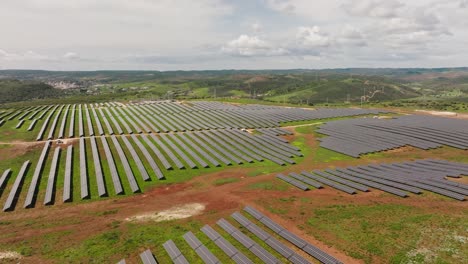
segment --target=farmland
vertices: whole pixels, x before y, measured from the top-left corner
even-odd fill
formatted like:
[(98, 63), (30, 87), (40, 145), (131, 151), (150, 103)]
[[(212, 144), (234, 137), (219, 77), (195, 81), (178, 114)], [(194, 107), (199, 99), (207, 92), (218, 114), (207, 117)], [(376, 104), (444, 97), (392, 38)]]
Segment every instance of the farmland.
[[(443, 260), (455, 264), (467, 257), (462, 245), (455, 238), (446, 242), (451, 251), (450, 255), (436, 246), (437, 238), (425, 242), (417, 239), (419, 235), (424, 236), (431, 225), (452, 232), (454, 237), (463, 237), (465, 207), (467, 163), (464, 141), (465, 121), (418, 115), (402, 116), (384, 109), (326, 108), (309, 109), (281, 107), (272, 105), (234, 104), (209, 101), (144, 101), (136, 103), (117, 102), (43, 105), (6, 108), (0, 111), (2, 144), (0, 148), (1, 156), (0, 202), (4, 210), (0, 227), (2, 231), (0, 252), (18, 252), (27, 262), (117, 262), (123, 259), (128, 263), (139, 261), (150, 264), (154, 257), (159, 263), (178, 262), (183, 263), (261, 261), (344, 263), (431, 262)], [(200, 207), (202, 212), (188, 212), (187, 218), (158, 220), (164, 210), (181, 211), (185, 204), (191, 210)], [(376, 224), (387, 230), (365, 240), (356, 233), (374, 229)], [(394, 238), (405, 234), (406, 238), (399, 248), (393, 248)], [(402, 213), (405, 219), (381, 218), (396, 211)], [(243, 208), (255, 208), (263, 214), (256, 218)], [(380, 123), (381, 129), (358, 131), (356, 127), (375, 126)], [(385, 135), (386, 141), (378, 132), (383, 129), (393, 131), (394, 135)], [(447, 223), (444, 227), (436, 219), (442, 215)], [(262, 216), (269, 217), (273, 222), (261, 222)], [(349, 216), (353, 216), (351, 221), (335, 221)], [(420, 247), (429, 248), (431, 254), (420, 251)], [(409, 118), (420, 118), (424, 121), (404, 121)], [(350, 240), (356, 240), (360, 243), (350, 247)], [(353, 123), (355, 127), (348, 125), (339, 128), (341, 123)], [(423, 124), (431, 124), (430, 129), (422, 130)], [(417, 230), (413, 235), (407, 234), (409, 228)], [(350, 143), (356, 152), (347, 152)], [(356, 223), (364, 223), (367, 227), (355, 227)], [(21, 235), (22, 228), (32, 231)], [(343, 216), (334, 208), (343, 208)], [(419, 129), (419, 134), (411, 133), (412, 129)], [(449, 140), (449, 133), (458, 135)], [(342, 228), (351, 230), (343, 234)], [(382, 116), (388, 119), (369, 118)]]

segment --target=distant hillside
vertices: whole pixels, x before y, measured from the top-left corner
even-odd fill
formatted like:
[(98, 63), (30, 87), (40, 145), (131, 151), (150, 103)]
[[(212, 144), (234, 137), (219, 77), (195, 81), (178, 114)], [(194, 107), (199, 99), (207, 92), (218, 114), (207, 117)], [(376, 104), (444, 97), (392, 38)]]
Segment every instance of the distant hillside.
[(304, 73), (300, 74), (291, 74), (257, 75), (253, 77), (249, 75), (239, 75), (233, 76), (229, 79), (215, 79), (200, 81), (192, 81), (193, 87), (204, 87), (192, 89), (193, 93), (188, 93), (187, 96), (201, 96), (211, 97), (215, 95), (218, 97), (253, 97), (259, 99), (276, 102), (297, 103), (307, 103), (312, 104), (329, 102), (332, 103), (342, 103), (348, 100), (355, 103), (361, 101), (361, 96), (366, 102), (387, 101), (412, 98), (422, 96), (418, 91), (406, 85), (393, 81), (389, 79), (375, 76), (353, 76), (333, 74), (317, 74)]
[(302, 80), (302, 82), (296, 81), (296, 86), (286, 91), (283, 89), (273, 89), (263, 96), (264, 100), (280, 102), (285, 101), (291, 103), (305, 103), (309, 102), (309, 104), (329, 102), (341, 103), (347, 101), (356, 102), (360, 102), (361, 98), (365, 101), (373, 102), (378, 101), (387, 101), (391, 100), (411, 98), (420, 96), (419, 93), (410, 87), (392, 81), (384, 78), (364, 76), (358, 76), (354, 77), (338, 75), (330, 75), (328, 76), (316, 77), (312, 80)]
[[(431, 100), (466, 101), (468, 97), (468, 68), (436, 68), (432, 69), (416, 68), (351, 68), (347, 69), (323, 69), (319, 70), (305, 69), (275, 70), (237, 70), (175, 71), (62, 71), (10, 70), (0, 70), (0, 80), (13, 79), (24, 81), (21, 85), (44, 85), (39, 83), (59, 84), (63, 86), (72, 86), (77, 88), (62, 91), (61, 95), (74, 100), (86, 96), (86, 100), (94, 101), (107, 99), (112, 100), (138, 100), (150, 98), (179, 99), (228, 98), (252, 98), (276, 102), (311, 104), (348, 102), (356, 104), (363, 100), (372, 103), (411, 99), (418, 100)], [(37, 91), (30, 94), (18, 95), (13, 92), (2, 98), (0, 102), (16, 100), (22, 96), (27, 100), (35, 98), (46, 98), (57, 95), (50, 91), (50, 87), (45, 87), (42, 92)], [(14, 86), (19, 84), (9, 83)]]
[(54, 98), (58, 97), (62, 95), (62, 91), (54, 88), (49, 85), (40, 82), (34, 81), (5, 80), (0, 80), (0, 104), (12, 102), (27, 101), (35, 99)]

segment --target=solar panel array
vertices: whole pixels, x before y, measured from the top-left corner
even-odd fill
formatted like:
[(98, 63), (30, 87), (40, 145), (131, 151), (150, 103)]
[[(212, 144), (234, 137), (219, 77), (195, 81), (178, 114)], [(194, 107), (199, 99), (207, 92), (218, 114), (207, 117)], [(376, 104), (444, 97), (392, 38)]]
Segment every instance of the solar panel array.
[[(302, 155), (299, 149), (286, 143), (279, 136), (268, 136), (235, 129), (217, 129), (219, 130), (192, 131), (158, 134), (138, 134), (82, 137), (78, 140), (72, 139), (67, 142), (67, 151), (60, 152), (61, 144), (55, 141), (49, 140), (45, 143), (31, 180), (24, 205), (25, 208), (35, 207), (38, 196), (44, 195), (37, 190), (42, 181), (47, 182), (47, 188), (44, 199), (44, 205), (54, 205), (57, 191), (62, 193), (62, 202), (72, 202), (74, 193), (80, 194), (80, 199), (88, 199), (92, 196), (101, 197), (140, 192), (139, 181), (164, 180), (165, 171), (176, 169), (190, 169), (227, 166), (234, 164), (269, 161), (280, 165), (295, 164), (294, 158)], [(48, 178), (44, 177), (43, 167), (48, 164), (52, 165)], [(8, 182), (13, 180), (6, 176), (1, 178), (5, 189)], [(73, 147), (75, 143), (78, 152), (76, 162), (73, 158)], [(51, 156), (48, 151), (53, 144), (57, 149)], [(59, 175), (55, 172), (64, 167), (65, 173)], [(79, 180), (79, 185), (73, 186), (74, 176)], [(64, 186), (56, 186), (56, 181), (60, 182), (63, 177)], [(74, 162), (78, 163), (74, 174)], [(281, 134), (287, 134), (286, 130), (281, 130)], [(59, 158), (65, 155), (63, 163)], [(14, 208), (10, 205), (9, 210)]]
[[(186, 254), (198, 259), (192, 261), (214, 264), (221, 263), (220, 257), (229, 258), (233, 263), (244, 264), (261, 263), (276, 264), (281, 263), (306, 264), (311, 263), (309, 259), (328, 264), (338, 264), (343, 263), (334, 257), (281, 226), (270, 218), (252, 207), (248, 206), (243, 209), (249, 218), (239, 212), (235, 212), (231, 216), (234, 221), (230, 222), (229, 220), (223, 218), (217, 221), (217, 225), (216, 229), (208, 224), (202, 227), (198, 237), (191, 230), (182, 236), (186, 244), (196, 253), (197, 257), (191, 252), (184, 251)], [(189, 263), (186, 257), (176, 244), (174, 240), (170, 239), (162, 245), (171, 260), (175, 263)], [(157, 263), (158, 257), (153, 254), (149, 248), (141, 253), (140, 257), (143, 263)], [(201, 236), (209, 238), (210, 244), (204, 244), (201, 239)], [(241, 246), (234, 246), (227, 238), (228, 236), (231, 240), (235, 240)], [(163, 252), (155, 252), (157, 256), (162, 256)], [(219, 248), (222, 251), (213, 251), (209, 249)], [(123, 259), (118, 263), (125, 263), (125, 259)], [(255, 242), (259, 240), (263, 243)]]
[(408, 145), (426, 150), (440, 147), (444, 145), (464, 150), (468, 149), (468, 122), (462, 120), (430, 116), (412, 115), (398, 117), (394, 119), (383, 119), (361, 118), (328, 122), (322, 126), (316, 131), (329, 136), (318, 140), (321, 140), (320, 146), (354, 157), (358, 157), (364, 154), (393, 149)]
[[(271, 128), (279, 127), (280, 123), (287, 122), (361, 115), (378, 114), (383, 112), (378, 110), (342, 108), (307, 109), (260, 105), (234, 105), (225, 103), (196, 101), (187, 103), (167, 101), (148, 101), (150, 102), (123, 104), (117, 103), (55, 105), (20, 108), (16, 110), (6, 111), (0, 115), (0, 126), (4, 123), (16, 120), (16, 128), (21, 129), (25, 123), (29, 131), (34, 131), (36, 127), (40, 127), (36, 140), (69, 138), (87, 136), (112, 135), (117, 134), (176, 132), (208, 130), (214, 129)], [(77, 121), (79, 126), (74, 126)]]
[(291, 173), (287, 176), (280, 174), (276, 177), (302, 190), (306, 191), (313, 187), (316, 188), (321, 188), (326, 185), (350, 194), (355, 194), (359, 191), (366, 192), (373, 188), (402, 197), (407, 197), (409, 193), (416, 194), (420, 194), (424, 191), (427, 191), (458, 200), (464, 201), (468, 193), (468, 185), (448, 180), (448, 178), (458, 178), (464, 175), (468, 175), (468, 164), (453, 162), (444, 160), (426, 159), (409, 162), (375, 164), (364, 166), (359, 166), (322, 170), (324, 171), (315, 170), (311, 172), (304, 171), (299, 174)]

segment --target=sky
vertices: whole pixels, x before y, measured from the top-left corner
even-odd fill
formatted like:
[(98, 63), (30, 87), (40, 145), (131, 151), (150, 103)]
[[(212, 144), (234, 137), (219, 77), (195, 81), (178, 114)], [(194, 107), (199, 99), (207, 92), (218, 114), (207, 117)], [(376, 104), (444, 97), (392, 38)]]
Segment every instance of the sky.
[(67, 0), (1, 0), (0, 5), (0, 69), (91, 70), (162, 70), (277, 69), (306, 68), (311, 69), (373, 67), (457, 67), (468, 66), (468, 0), (262, 0)]

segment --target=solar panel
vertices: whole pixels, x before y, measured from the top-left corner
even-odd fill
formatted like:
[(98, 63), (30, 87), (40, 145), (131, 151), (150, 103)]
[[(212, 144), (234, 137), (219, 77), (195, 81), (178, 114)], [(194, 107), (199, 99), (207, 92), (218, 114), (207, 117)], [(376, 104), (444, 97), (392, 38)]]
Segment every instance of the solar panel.
[[(139, 140), (135, 135), (131, 135), (131, 136), (133, 140), (145, 157), (153, 171), (155, 175), (156, 175), (158, 179), (164, 179), (164, 176), (162, 172), (158, 166), (155, 161), (146, 148)], [(149, 177), (146, 179), (143, 180), (150, 180)]]
[(190, 140), (186, 135), (188, 134), (186, 133), (182, 133), (184, 134), (180, 134), (179, 136), (184, 142), (190, 146), (191, 146), (202, 156), (200, 157), (205, 157), (212, 165), (216, 167), (220, 166), (220, 163), (209, 154), (206, 152), (199, 146), (195, 143)]
[(38, 141), (42, 139), (44, 134), (45, 130), (46, 129), (50, 119), (54, 113), (55, 111), (58, 107), (58, 105), (57, 104), (47, 117), (42, 126), (38, 135), (36, 139)]
[(225, 139), (218, 133), (212, 131), (208, 132), (204, 131), (199, 135), (203, 135), (209, 138), (218, 144), (231, 153), (236, 156), (249, 163), (253, 162), (253, 159), (249, 156), (244, 153), (246, 152), (243, 152), (231, 145), (229, 140)]
[(49, 175), (47, 185), (45, 196), (44, 204), (47, 205), (51, 204), (53, 201), (53, 196), (52, 198), (54, 187), (55, 189), (55, 181), (57, 170), (58, 160), (60, 153), (60, 147), (57, 147), (54, 152), (54, 153), (51, 166)]
[(186, 152), (198, 162), (201, 166), (205, 168), (209, 167), (209, 166), (200, 156), (190, 149), (190, 147), (184, 144), (176, 135), (172, 134), (168, 134), (168, 137), (171, 139)]
[(170, 159), (174, 162), (179, 169), (182, 169), (186, 167), (182, 164), (182, 163), (174, 154), (166, 145), (166, 142), (162, 142), (162, 140), (154, 135), (151, 135), (151, 137), (156, 143), (164, 152), (164, 153), (168, 155)]
[(7, 198), (4, 205), (3, 210), (4, 211), (13, 210), (14, 206), (15, 199), (19, 189), (20, 189), (27, 169), (30, 163), (30, 161), (29, 160), (24, 162), (18, 174)]
[(114, 133), (114, 132), (110, 124), (110, 123), (106, 117), (102, 109), (103, 108), (98, 108), (98, 112), (99, 112), (101, 117), (103, 120), (106, 127), (107, 131), (109, 135), (113, 135)]
[(216, 142), (210, 137), (204, 135), (206, 134), (200, 133), (194, 133), (193, 135), (200, 138), (212, 146), (220, 152), (225, 156), (231, 161), (238, 164), (242, 164), (242, 160), (241, 160), (237, 157), (226, 150), (226, 149), (219, 146), (217, 140)]
[(236, 263), (241, 264), (245, 264), (254, 263), (249, 259), (229, 242), (218, 234), (214, 229), (207, 225), (206, 225), (201, 229), (203, 233), (204, 233), (227, 255)]
[[(462, 149), (468, 149), (467, 131), (468, 127), (466, 124), (459, 120), (430, 116), (408, 115), (389, 120), (384, 120), (364, 118), (334, 121), (321, 126), (318, 132), (328, 135), (329, 137), (322, 140), (321, 146), (346, 154), (353, 156), (385, 150), (400, 147), (406, 145), (411, 145), (418, 148), (427, 149), (438, 147), (446, 145)], [(348, 147), (343, 143), (353, 144), (352, 148)]]
[[(116, 129), (117, 130), (117, 134), (121, 135), (125, 133), (124, 132), (121, 127), (120, 125), (115, 118), (111, 113), (108, 108), (104, 108), (105, 113), (108, 115), (112, 123)], [(112, 127), (111, 128), (112, 130)]]
[(205, 263), (214, 264), (220, 263), (219, 259), (210, 252), (191, 231), (190, 231), (183, 235), (183, 236), (192, 249), (196, 250), (195, 251), (198, 255)]
[(94, 131), (92, 123), (91, 118), (88, 107), (85, 103), (84, 107), (85, 105), (85, 113), (87, 121), (88, 128), (89, 134), (89, 136), (95, 136)]
[(68, 137), (70, 138), (74, 137), (74, 132), (75, 126), (74, 128), (75, 120), (75, 116), (76, 106), (75, 103), (72, 107), (71, 115), (70, 119), (69, 128), (69, 133)]
[(144, 264), (156, 264), (158, 263), (155, 258), (150, 249), (148, 249), (146, 250), (140, 254), (140, 257), (143, 263)]
[(326, 172), (345, 179), (363, 184), (367, 186), (381, 190), (390, 193), (394, 194), (401, 197), (408, 197), (407, 193), (396, 188), (395, 188), (374, 182), (369, 180), (363, 179), (337, 171), (330, 170), (326, 170)]
[(27, 129), (28, 131), (32, 131), (34, 128), (37, 122), (37, 119), (34, 119), (30, 124), (28, 128)]
[(302, 183), (293, 179), (287, 177), (281, 174), (279, 174), (275, 177), (282, 180), (304, 191), (306, 191), (310, 190), (309, 187)]
[(140, 158), (136, 152), (132, 145), (129, 141), (126, 136), (122, 136), (121, 138), (125, 145), (129, 151), (131, 155), (133, 160), (136, 164), (139, 171), (142, 177), (142, 179), (146, 181), (150, 179), (150, 178)]
[[(125, 120), (123, 119), (122, 114), (117, 112), (116, 108), (112, 107), (111, 110), (121, 123), (124, 127), (129, 135), (133, 133), (133, 131)], [(117, 128), (118, 123), (116, 122), (117, 125), (116, 126)], [(121, 134), (123, 134), (123, 130), (122, 133), (118, 133)]]
[(100, 136), (101, 140), (107, 160), (107, 162), (111, 176), (114, 188), (115, 194), (122, 194), (123, 192), (123, 188), (121, 184), (120, 179), (115, 162), (114, 158), (111, 151), (105, 136)]
[(157, 157), (161, 162), (165, 168), (167, 170), (172, 169), (172, 165), (169, 163), (165, 157), (159, 150), (149, 139), (146, 135), (141, 135), (141, 136), (145, 142), (156, 155)]
[(8, 170), (5, 170), (0, 178), (0, 191), (3, 187), (3, 186), (6, 182), (8, 178), (11, 173), (11, 169), (6, 169)]
[(25, 209), (26, 208), (32, 206), (34, 197), (36, 193), (37, 188), (37, 184), (41, 175), (42, 169), (44, 165), (45, 159), (47, 155), (49, 148), (51, 144), (51, 141), (47, 141), (44, 145), (44, 146), (35, 169), (28, 191), (24, 204)]
[(78, 108), (79, 117), (78, 118), (79, 133), (79, 137), (83, 137), (84, 135), (84, 129), (82, 107), (81, 103)]
[(315, 175), (305, 172), (301, 172), (301, 174), (313, 179), (317, 181), (330, 186), (334, 188), (345, 192), (349, 194), (355, 194), (356, 192), (356, 190), (347, 186), (331, 181), (324, 177), (318, 177), (321, 176), (321, 172), (317, 170), (313, 170)]
[(303, 176), (299, 175), (296, 173), (289, 173), (289, 176), (303, 182), (316, 188), (319, 189), (323, 187), (320, 183), (317, 182)]
[(65, 129), (66, 121), (67, 119), (70, 106), (71, 105), (67, 105), (66, 110), (65, 108), (65, 112), (62, 119), (61, 125), (60, 125), (58, 137), (59, 139), (64, 138)]
[(290, 249), (273, 237), (256, 225), (239, 213), (237, 212), (231, 215), (231, 216), (243, 226), (271, 247), (277, 252), (284, 257), (289, 260), (292, 258), (292, 263), (310, 263), (299, 255)]
[(24, 120), (20, 120), (16, 126), (15, 128), (18, 129), (24, 124), (25, 120), (23, 119)]
[[(93, 159), (93, 165), (95, 170), (95, 174), (98, 190), (98, 195), (101, 197), (105, 195), (106, 195), (106, 189), (102, 172), (101, 162), (97, 146), (96, 140), (94, 136), (91, 136), (90, 139), (92, 153)], [(83, 191), (83, 187), (82, 185), (82, 189)]]
[(312, 245), (288, 231), (258, 211), (251, 207), (245, 207), (244, 210), (253, 216), (258, 219), (263, 223), (269, 228), (276, 233), (293, 244), (319, 260), (324, 263), (341, 263), (341, 262), (325, 252)]
[[(134, 111), (134, 108), (130, 106), (131, 107), (126, 107), (126, 111), (127, 109), (130, 117), (131, 116), (134, 120), (135, 119), (138, 124), (142, 127), (145, 132), (149, 133), (153, 132), (149, 128), (141, 119), (145, 118), (144, 117), (144, 116), (139, 114), (139, 113)], [(138, 132), (141, 133), (142, 133), (142, 131)]]
[(190, 264), (182, 254), (175, 244), (172, 240), (170, 240), (166, 242), (163, 245), (164, 248), (171, 258), (174, 263), (179, 264)]
[(66, 160), (64, 178), (63, 199), (64, 203), (65, 202), (71, 201), (72, 197), (71, 192), (72, 172), (72, 164), (73, 150), (73, 146), (69, 145), (67, 148)]
[(209, 153), (215, 157), (216, 157), (225, 164), (227, 165), (231, 165), (231, 162), (223, 156), (211, 148), (205, 143), (201, 141), (198, 137), (195, 137), (193, 133), (186, 133), (182, 136), (186, 136), (208, 151)]

